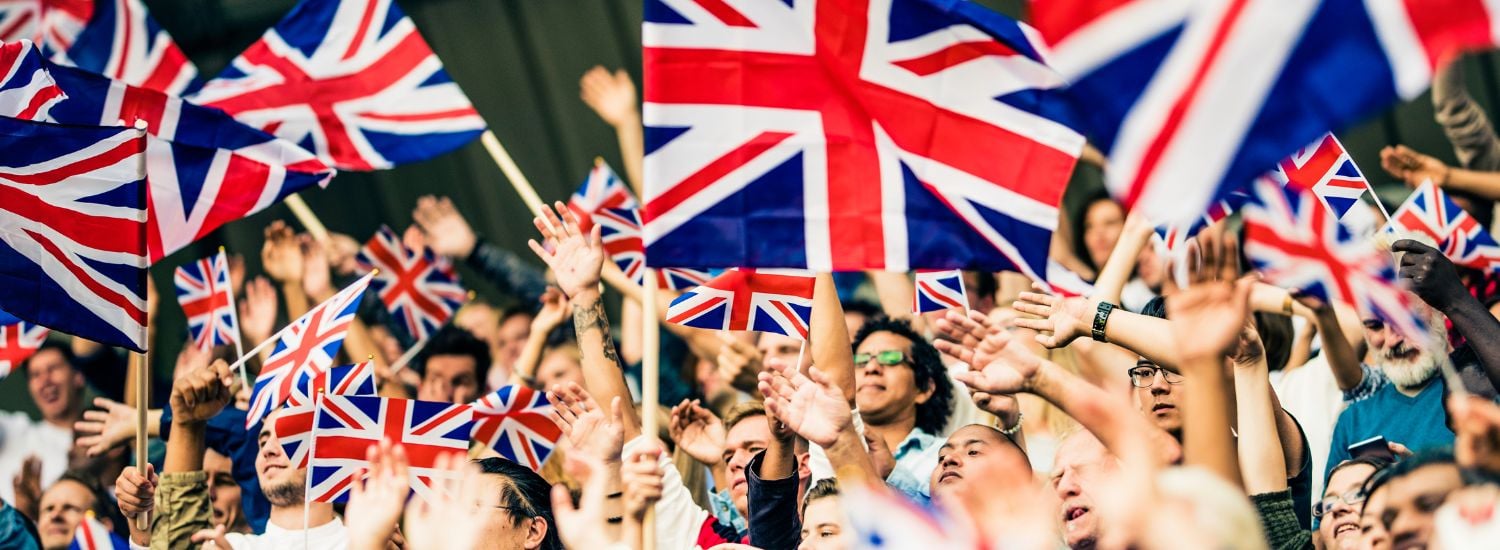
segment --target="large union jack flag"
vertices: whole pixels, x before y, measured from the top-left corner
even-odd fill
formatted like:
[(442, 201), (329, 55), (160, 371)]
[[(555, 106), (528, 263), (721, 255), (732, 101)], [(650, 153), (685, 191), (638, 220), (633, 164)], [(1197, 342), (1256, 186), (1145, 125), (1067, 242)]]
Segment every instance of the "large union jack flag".
[(146, 346), (146, 223), (144, 169), (147, 143), (142, 131), (120, 128), (58, 126), (0, 117), (0, 192), (0, 303), (1, 308), (18, 318), (100, 343), (143, 351)]
[(303, 376), (317, 376), (331, 367), (343, 343), (344, 338), (358, 308), (358, 305), (373, 276), (367, 274), (325, 302), (315, 307), (274, 336), (277, 340), (255, 381), (246, 420), (247, 428), (255, 425), (290, 396), (294, 387)]
[(197, 70), (167, 32), (153, 20), (140, 0), (94, 0), (92, 14), (72, 45), (59, 61), (136, 86), (180, 96), (195, 85)]
[(493, 449), (506, 459), (526, 466), (538, 472), (549, 457), (562, 434), (561, 430), (551, 419), (552, 406), (545, 394), (519, 384), (502, 387), (471, 404), (474, 422), (471, 439)]
[(347, 500), (349, 487), (369, 466), (365, 459), (367, 449), (385, 439), (403, 446), (409, 461), (410, 486), (419, 497), (429, 499), (436, 495), (439, 480), (461, 478), (461, 472), (436, 469), (437, 458), (446, 454), (462, 454), (467, 451), (471, 429), (471, 411), (468, 405), (391, 398), (330, 395), (323, 396), (319, 403), (308, 474), (308, 499), (315, 502), (343, 502)]
[(367, 273), (375, 269), (372, 284), (385, 306), (392, 315), (402, 320), (409, 335), (416, 341), (425, 340), (444, 325), (467, 299), (467, 292), (460, 283), (458, 275), (447, 259), (436, 255), (428, 248), (418, 251), (407, 248), (390, 228), (382, 226), (357, 254), (356, 259), (359, 268)]
[(1295, 185), (1311, 190), (1315, 196), (1342, 221), (1347, 213), (1359, 203), (1361, 197), (1369, 187), (1367, 180), (1359, 170), (1348, 153), (1334, 135), (1329, 133), (1277, 164), (1278, 176), (1286, 179), (1286, 184)]
[(459, 147), (478, 137), (485, 127), (483, 120), (410, 21), (393, 0), (304, 0), (221, 73), (190, 98), (196, 103), (222, 109), (240, 120), (305, 147), (330, 165), (349, 170), (373, 170), (428, 159)]
[(639, 206), (629, 187), (613, 171), (607, 164), (599, 159), (590, 171), (586, 179), (569, 199), (568, 207), (579, 218), (581, 230), (588, 232), (594, 224), (592, 217), (600, 211), (606, 209), (629, 210), (639, 209)]
[(179, 303), (186, 316), (192, 342), (200, 349), (208, 349), (219, 345), (240, 344), (240, 338), (228, 262), (221, 248), (215, 255), (181, 266), (175, 271), (174, 278)]
[(729, 269), (707, 282), (684, 293), (672, 301), (667, 312), (667, 322), (703, 329), (772, 332), (806, 340), (810, 322), (815, 278), (811, 272), (791, 269)]
[(47, 328), (20, 320), (0, 311), (0, 380), (2, 380), (34, 353), (44, 343), (49, 332)]
[(663, 0), (646, 3), (643, 45), (646, 141), (645, 240), (653, 266), (712, 268), (726, 266), (807, 268), (815, 271), (929, 268), (1016, 269), (1040, 281), (1061, 195), (1084, 141), (1075, 131), (1053, 120), (1056, 89), (1065, 82), (1045, 64), (1028, 27), (971, 3), (940, 0), (805, 0), (793, 2)]
[(1376, 318), (1386, 321), (1405, 335), (1422, 335), (1422, 322), (1414, 314), (1410, 295), (1393, 284), (1396, 278), (1390, 254), (1375, 247), (1371, 239), (1355, 234), (1342, 224), (1306, 190), (1295, 186), (1282, 186), (1268, 178), (1258, 178), (1253, 186), (1254, 197), (1244, 208), (1245, 239), (1244, 253), (1266, 281), (1286, 288), (1295, 289), (1329, 303), (1339, 302), (1354, 306), (1365, 319)]
[(1339, 0), (1284, 2), (1273, 0), (1054, 0), (1032, 2), (1033, 22), (1052, 49), (1048, 61), (1070, 81), (1069, 91), (1080, 108), (1076, 116), (1094, 143), (1110, 157), (1106, 183), (1131, 209), (1140, 208), (1154, 221), (1185, 222), (1230, 190), (1240, 189), (1294, 151), (1331, 131), (1338, 131), (1401, 100), (1416, 97), (1428, 86), (1434, 66), (1460, 48), (1493, 45), (1496, 27), (1489, 0), (1437, 0), (1418, 2)]
[(913, 313), (918, 314), (949, 309), (967, 309), (968, 303), (961, 270), (944, 270), (938, 271), (918, 270), (915, 274), (915, 287)]
[(24, 39), (32, 41), (43, 50), (44, 55), (50, 56), (59, 52), (65, 52), (72, 47), (74, 41), (92, 16), (94, 9), (94, 0), (0, 0), (0, 42), (13, 42)]
[(358, 364), (333, 367), (322, 374), (302, 372), (283, 408), (274, 416), (275, 432), (285, 454), (296, 468), (305, 468), (307, 464), (308, 445), (316, 411), (315, 400), (324, 395), (376, 396), (378, 391), (372, 362), (367, 361)]
[(61, 123), (90, 125), (145, 124), (147, 131), (167, 146), (150, 148), (147, 166), (149, 186), (149, 248), (152, 262), (184, 247), (225, 224), (267, 208), (295, 192), (326, 183), (333, 175), (332, 169), (300, 147), (243, 124), (219, 110), (197, 106), (169, 94), (130, 85), (75, 68), (50, 65), (49, 72), (68, 97), (49, 111), (49, 118)]
[[(592, 223), (600, 226), (603, 245), (611, 260), (629, 278), (637, 284), (644, 285), (646, 269), (645, 260), (645, 250), (641, 237), (641, 224), (638, 209), (603, 209), (592, 213)], [(674, 290), (684, 290), (704, 283), (713, 276), (709, 271), (685, 268), (660, 268), (655, 271), (658, 287)]]
[(50, 109), (63, 99), (63, 93), (46, 71), (42, 56), (29, 40), (22, 40), (0, 44), (0, 88), (0, 115), (28, 120), (45, 120)]
[(1406, 232), (1424, 235), (1432, 239), (1438, 249), (1457, 265), (1488, 271), (1500, 270), (1500, 245), (1478, 221), (1458, 206), (1440, 189), (1429, 181), (1419, 186), (1393, 214), (1385, 229), (1389, 232)]

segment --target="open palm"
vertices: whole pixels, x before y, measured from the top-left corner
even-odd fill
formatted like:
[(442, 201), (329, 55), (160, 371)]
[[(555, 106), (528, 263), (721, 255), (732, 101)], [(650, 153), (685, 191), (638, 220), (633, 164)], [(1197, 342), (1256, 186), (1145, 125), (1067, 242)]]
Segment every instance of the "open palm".
[(597, 290), (605, 254), (599, 227), (595, 226), (591, 232), (585, 233), (580, 229), (579, 220), (563, 203), (559, 202), (554, 207), (561, 217), (550, 210), (543, 210), (544, 217), (535, 219), (536, 228), (554, 245), (550, 252), (535, 240), (529, 241), (529, 246), (552, 269), (559, 288), (571, 298), (577, 297), (580, 293)]
[(789, 367), (775, 373), (764, 373), (761, 377), (760, 389), (766, 397), (766, 406), (786, 427), (809, 441), (824, 447), (830, 446), (837, 440), (838, 436), (852, 425), (852, 413), (843, 393), (828, 376), (815, 367), (810, 368), (807, 375), (801, 374)]
[(1038, 341), (1049, 348), (1055, 349), (1065, 346), (1089, 332), (1087, 321), (1092, 319), (1092, 311), (1095, 306), (1087, 299), (1074, 297), (1066, 298), (1031, 292), (1022, 292), (1014, 304), (1016, 310), (1041, 317), (1042, 319), (1018, 318), (1013, 321), (1016, 326), (1039, 331)]

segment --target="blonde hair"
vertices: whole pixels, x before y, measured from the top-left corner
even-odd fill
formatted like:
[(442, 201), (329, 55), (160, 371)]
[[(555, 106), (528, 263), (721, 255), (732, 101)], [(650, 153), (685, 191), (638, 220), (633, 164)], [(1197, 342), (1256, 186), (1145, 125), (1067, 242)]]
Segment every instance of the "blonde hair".
[(1267, 544), (1258, 513), (1243, 492), (1217, 475), (1198, 467), (1174, 467), (1161, 471), (1156, 477), (1155, 484), (1164, 508), (1176, 508), (1190, 514), (1179, 525), (1193, 526), (1195, 533), (1186, 534), (1191, 537), (1206, 537), (1197, 541), (1215, 549), (1254, 550), (1267, 549)]

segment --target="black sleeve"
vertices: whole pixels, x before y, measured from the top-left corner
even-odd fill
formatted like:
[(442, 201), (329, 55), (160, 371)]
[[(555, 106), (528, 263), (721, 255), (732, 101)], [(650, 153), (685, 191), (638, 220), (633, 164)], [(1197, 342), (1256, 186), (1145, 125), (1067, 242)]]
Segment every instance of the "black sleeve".
[(766, 550), (793, 550), (800, 544), (801, 520), (798, 510), (798, 496), (799, 480), (795, 472), (789, 477), (779, 480), (762, 480), (757, 473), (764, 457), (764, 450), (754, 456), (746, 466), (746, 474), (748, 490), (748, 523), (750, 544)]
[(474, 248), (466, 260), (468, 265), (481, 273), (502, 292), (510, 295), (522, 304), (537, 304), (547, 285), (543, 271), (514, 253), (489, 242), (481, 236), (477, 238)]

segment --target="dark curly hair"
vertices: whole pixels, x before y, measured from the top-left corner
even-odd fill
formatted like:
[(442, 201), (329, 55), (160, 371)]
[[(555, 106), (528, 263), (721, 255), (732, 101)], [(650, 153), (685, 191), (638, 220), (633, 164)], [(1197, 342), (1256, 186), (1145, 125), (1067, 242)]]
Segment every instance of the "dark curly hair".
[(539, 547), (543, 550), (560, 550), (564, 548), (558, 532), (558, 526), (552, 512), (551, 487), (545, 479), (528, 468), (501, 457), (490, 457), (474, 461), (484, 474), (497, 476), (503, 480), (502, 504), (512, 511), (513, 525), (519, 526), (523, 518), (538, 518), (543, 520), (546, 526), (546, 531)]
[[(914, 330), (907, 320), (879, 317), (868, 320), (855, 336), (853, 342), (853, 349), (857, 349), (866, 338), (877, 332), (887, 332), (906, 339), (911, 343), (910, 359), (916, 385), (919, 390), (934, 390), (927, 402), (916, 404), (916, 427), (930, 434), (940, 434), (953, 409), (952, 382), (947, 375), (938, 350)], [(863, 365), (854, 365), (858, 370)]]
[(422, 366), (420, 372), (425, 374), (427, 361), (430, 357), (449, 355), (470, 357), (475, 361), (475, 376), (481, 388), (485, 386), (492, 359), (488, 345), (464, 330), (453, 326), (447, 326), (437, 332), (423, 350), (419, 353), (414, 363)]

